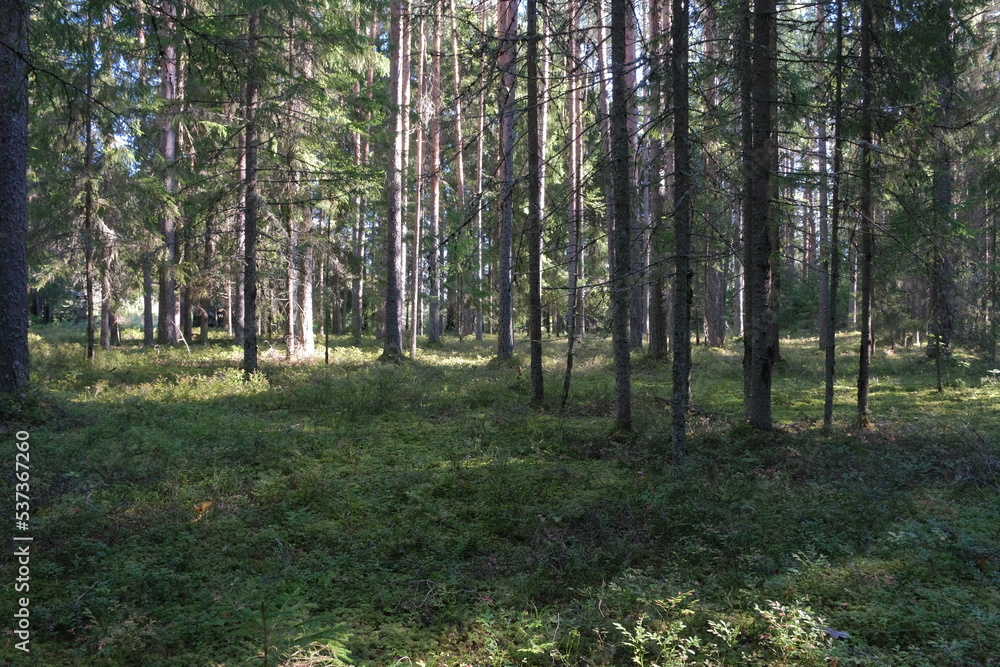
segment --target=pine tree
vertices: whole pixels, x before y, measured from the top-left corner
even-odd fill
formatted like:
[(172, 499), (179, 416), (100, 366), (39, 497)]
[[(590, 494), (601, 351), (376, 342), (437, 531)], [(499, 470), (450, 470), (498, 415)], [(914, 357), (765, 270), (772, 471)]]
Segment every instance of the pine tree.
[(611, 326), (616, 389), (615, 394), (616, 429), (620, 432), (627, 432), (632, 430), (631, 381), (631, 353), (629, 332), (632, 225), (632, 202), (633, 192), (629, 129), (629, 100), (634, 92), (628, 88), (627, 65), (627, 41), (628, 3), (624, 0), (611, 0), (611, 66), (612, 104), (610, 112), (611, 136), (611, 176), (614, 199), (614, 262), (612, 268)]
[(500, 73), (500, 145), (502, 181), (500, 199), (499, 278), (499, 310), (498, 357), (504, 359), (512, 357), (514, 350), (513, 312), (513, 249), (514, 167), (516, 96), (515, 98), (516, 69), (517, 0), (498, 0), (498, 36), (499, 42), (498, 65)]
[(29, 3), (19, 0), (3, 0), (0, 4), (0, 181), (5, 185), (0, 190), (0, 249), (4, 253), (0, 265), (0, 391), (10, 393), (26, 389), (29, 381), (28, 320), (27, 207), (28, 92), (27, 83)]

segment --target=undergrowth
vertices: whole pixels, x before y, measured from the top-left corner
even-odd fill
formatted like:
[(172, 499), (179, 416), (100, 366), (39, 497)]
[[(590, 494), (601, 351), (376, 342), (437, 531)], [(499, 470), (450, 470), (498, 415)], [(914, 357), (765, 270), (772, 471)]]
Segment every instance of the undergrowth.
[[(262, 352), (261, 373), (245, 382), (238, 368), (242, 351), (220, 340), (206, 346), (142, 349), (134, 342), (86, 363), (77, 328), (54, 326), (32, 328), (33, 391), (0, 406), (4, 432), (30, 431), (32, 466), (31, 654), (22, 654), (8, 634), (0, 659), (31, 665), (843, 665), (983, 665), (1000, 660), (1000, 419), (1000, 389), (989, 366), (959, 355), (946, 364), (946, 392), (937, 393), (934, 365), (918, 350), (877, 356), (871, 388), (876, 428), (859, 433), (852, 424), (854, 336), (840, 340), (837, 425), (830, 433), (822, 430), (822, 356), (813, 340), (784, 340), (773, 392), (777, 429), (763, 435), (740, 423), (742, 376), (737, 350), (695, 350), (687, 475), (678, 483), (669, 467), (669, 364), (639, 363), (635, 373), (636, 435), (612, 439), (612, 375), (602, 341), (588, 341), (576, 363), (568, 410), (559, 409), (565, 343), (546, 343), (546, 403), (530, 408), (526, 359), (496, 365), (489, 344), (451, 340), (400, 364), (379, 364), (377, 345), (357, 347), (338, 337), (329, 358), (288, 361), (277, 347)], [(11, 619), (16, 600), (9, 588), (0, 612)], [(4, 581), (16, 576), (12, 559), (3, 560)]]

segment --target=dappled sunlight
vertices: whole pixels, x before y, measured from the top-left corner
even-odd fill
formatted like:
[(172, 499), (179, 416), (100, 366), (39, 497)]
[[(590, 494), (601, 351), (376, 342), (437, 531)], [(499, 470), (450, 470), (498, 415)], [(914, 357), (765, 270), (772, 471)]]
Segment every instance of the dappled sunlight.
[[(379, 363), (380, 347), (339, 338), (330, 350), (330, 362), (262, 358), (261, 373), (244, 381), (237, 348), (225, 345), (159, 350), (125, 347), (86, 364), (80, 344), (43, 332), (32, 340), (37, 372), (59, 409), (31, 427), (33, 446), (46, 467), (39, 475), (38, 534), (47, 541), (47, 562), (64, 575), (38, 575), (39, 619), (54, 628), (45, 645), (56, 653), (83, 642), (112, 656), (185, 654), (191, 634), (210, 637), (217, 664), (239, 664), (254, 642), (220, 645), (218, 637), (255, 636), (261, 612), (291, 638), (299, 621), (329, 632), (361, 665), (408, 658), (415, 664), (485, 663), (608, 664), (681, 659), (703, 664), (824, 665), (835, 659), (898, 665), (946, 663), (957, 655), (980, 656), (1000, 637), (989, 621), (997, 612), (1000, 463), (995, 385), (985, 381), (935, 392), (931, 363), (907, 350), (882, 363), (873, 382), (876, 428), (858, 434), (853, 428), (852, 385), (846, 368), (837, 385), (839, 429), (821, 431), (821, 355), (812, 342), (786, 342), (773, 389), (779, 428), (763, 434), (742, 423), (742, 350), (696, 348), (687, 480), (676, 482), (670, 469), (670, 363), (635, 364), (636, 433), (613, 436), (613, 381), (604, 341), (590, 340), (575, 367), (567, 410), (558, 412), (566, 341), (546, 341), (546, 403), (530, 407), (524, 357), (498, 364), (490, 342), (449, 340), (397, 365)], [(954, 373), (988, 377), (973, 361)], [(956, 626), (951, 599), (962, 602), (964, 625)]]

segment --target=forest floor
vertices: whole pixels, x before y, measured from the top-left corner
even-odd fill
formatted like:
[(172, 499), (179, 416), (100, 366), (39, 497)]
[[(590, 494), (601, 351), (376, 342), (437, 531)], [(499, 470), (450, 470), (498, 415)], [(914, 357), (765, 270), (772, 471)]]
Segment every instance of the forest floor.
[[(609, 341), (589, 339), (580, 347), (567, 411), (558, 411), (566, 342), (546, 341), (546, 403), (530, 408), (525, 345), (518, 365), (492, 363), (493, 344), (451, 340), (399, 365), (380, 364), (374, 340), (359, 348), (338, 337), (329, 358), (289, 363), (279, 348), (263, 345), (260, 375), (245, 383), (238, 368), (243, 352), (227, 344), (143, 350), (135, 343), (85, 362), (81, 329), (32, 326), (33, 390), (20, 405), (0, 405), (0, 428), (8, 442), (18, 430), (30, 432), (30, 655), (14, 648), (19, 639), (6, 629), (0, 660), (15, 665), (269, 666), (362, 665), (1000, 665), (1000, 384), (990, 365), (958, 353), (944, 364), (945, 391), (936, 392), (935, 365), (921, 350), (878, 351), (871, 380), (874, 428), (860, 433), (853, 425), (857, 335), (839, 338), (836, 428), (822, 431), (822, 358), (815, 339), (786, 340), (774, 381), (775, 431), (761, 434), (741, 424), (741, 355), (738, 349), (695, 349), (689, 452), (684, 482), (670, 469), (670, 367), (636, 356), (634, 379), (636, 434), (614, 439)], [(1, 611), (9, 628), (15, 611), (16, 559), (3, 558)], [(7, 489), (14, 490), (14, 449), (5, 446)], [(3, 502), (15, 513), (12, 491)]]

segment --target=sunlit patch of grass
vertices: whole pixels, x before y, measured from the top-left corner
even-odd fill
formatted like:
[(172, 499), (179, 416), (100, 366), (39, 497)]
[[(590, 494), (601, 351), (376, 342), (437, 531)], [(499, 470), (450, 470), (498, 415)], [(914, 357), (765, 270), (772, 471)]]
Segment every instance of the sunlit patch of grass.
[[(636, 435), (612, 438), (614, 377), (608, 340), (593, 335), (579, 343), (567, 410), (559, 413), (566, 341), (545, 340), (546, 403), (534, 409), (529, 403), (527, 346), (520, 343), (513, 364), (495, 363), (495, 341), (446, 340), (399, 364), (378, 364), (379, 343), (331, 336), (330, 364), (285, 359), (280, 344), (262, 356), (261, 374), (247, 383), (239, 369), (243, 351), (216, 337), (211, 345), (143, 350), (134, 342), (87, 364), (77, 329), (39, 327), (32, 332), (33, 377), (46, 409), (19, 413), (32, 438), (36, 541), (46, 554), (32, 574), (33, 618), (45, 630), (32, 643), (41, 664), (130, 664), (138, 654), (151, 664), (237, 665), (260, 661), (265, 649), (289, 658), (321, 651), (301, 628), (316, 628), (331, 656), (345, 646), (356, 664), (626, 665), (636, 663), (730, 665), (892, 664), (983, 664), (997, 645), (1000, 517), (997, 388), (980, 362), (960, 356), (948, 369), (945, 394), (936, 392), (936, 365), (919, 350), (876, 355), (872, 399), (876, 428), (860, 433), (853, 426), (857, 334), (839, 337), (836, 428), (822, 432), (823, 355), (814, 339), (782, 340), (784, 360), (775, 371), (775, 432), (760, 434), (742, 423), (742, 348), (695, 349), (686, 479), (677, 482), (670, 465), (670, 363), (635, 364), (634, 385)], [(836, 642), (821, 631), (825, 627), (851, 635)]]

